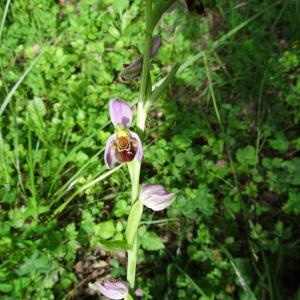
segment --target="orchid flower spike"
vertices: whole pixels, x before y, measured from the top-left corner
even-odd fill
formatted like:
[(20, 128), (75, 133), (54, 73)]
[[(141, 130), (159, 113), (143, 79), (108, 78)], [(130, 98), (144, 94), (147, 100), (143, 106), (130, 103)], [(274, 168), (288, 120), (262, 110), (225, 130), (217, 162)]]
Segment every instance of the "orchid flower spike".
[(175, 200), (176, 196), (174, 193), (170, 193), (165, 190), (163, 186), (159, 185), (144, 184), (143, 186), (142, 184), (140, 195), (140, 199), (144, 205), (151, 209), (155, 211), (159, 211), (164, 209), (170, 206), (174, 200)]
[(132, 110), (128, 104), (119, 99), (112, 99), (109, 103), (109, 109), (110, 117), (112, 122), (115, 127), (115, 133), (111, 135), (108, 139), (106, 143), (105, 149), (104, 158), (106, 164), (109, 169), (113, 168), (116, 162), (124, 163), (129, 162), (136, 158), (141, 161), (143, 154), (143, 150), (141, 140), (137, 134), (129, 130), (129, 128), (132, 122), (133, 114)]
[(96, 282), (92, 284), (90, 283), (89, 285), (91, 288), (100, 292), (107, 298), (117, 300), (125, 298), (128, 294), (128, 283), (120, 280), (117, 280), (113, 278), (108, 278), (110, 279), (105, 280), (101, 283)]

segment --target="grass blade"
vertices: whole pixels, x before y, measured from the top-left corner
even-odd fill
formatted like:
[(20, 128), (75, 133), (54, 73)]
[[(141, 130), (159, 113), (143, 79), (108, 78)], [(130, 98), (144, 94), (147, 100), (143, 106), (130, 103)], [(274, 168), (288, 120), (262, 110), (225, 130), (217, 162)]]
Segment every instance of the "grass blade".
[(106, 178), (118, 170), (124, 165), (122, 164), (121, 164), (116, 167), (101, 175), (95, 179), (88, 183), (84, 185), (80, 188), (74, 193), (62, 204), (56, 209), (52, 216), (52, 218), (55, 218), (56, 217), (63, 212), (63, 211), (76, 196), (82, 192), (93, 186)]
[(192, 65), (199, 59), (203, 57), (206, 52), (214, 51), (215, 50), (225, 43), (229, 38), (233, 36), (238, 32), (260, 16), (266, 11), (270, 9), (272, 7), (279, 4), (280, 3), (279, 1), (270, 5), (258, 13), (248, 19), (239, 25), (234, 28), (217, 40), (212, 43), (211, 45), (204, 49), (200, 51), (200, 52), (189, 59), (184, 63), (181, 65), (178, 71), (179, 72), (183, 71), (183, 70)]
[(224, 255), (228, 258), (233, 269), (237, 277), (238, 281), (243, 289), (247, 294), (250, 297), (246, 298), (250, 300), (254, 300), (258, 299), (256, 297), (248, 285), (241, 272), (238, 267), (234, 261), (234, 259), (227, 249), (223, 247), (223, 246), (219, 244), (219, 246)]
[(6, 4), (3, 15), (0, 27), (0, 42), (1, 40), (2, 34), (3, 32), (4, 26), (8, 11), (10, 3), (10, 0), (7, 0), (6, 3)]
[(5, 109), (9, 103), (13, 96), (16, 91), (25, 78), (31, 70), (36, 64), (44, 53), (42, 50), (40, 53), (31, 63), (26, 69), (25, 71), (10, 91), (8, 95), (5, 98), (1, 105), (0, 110), (0, 116), (2, 115)]
[(201, 296), (206, 298), (209, 299), (209, 298), (201, 287), (191, 278), (189, 274), (187, 274), (184, 270), (178, 263), (175, 257), (170, 253), (171, 256), (174, 262), (174, 264), (176, 268), (179, 272), (183, 274), (190, 283)]

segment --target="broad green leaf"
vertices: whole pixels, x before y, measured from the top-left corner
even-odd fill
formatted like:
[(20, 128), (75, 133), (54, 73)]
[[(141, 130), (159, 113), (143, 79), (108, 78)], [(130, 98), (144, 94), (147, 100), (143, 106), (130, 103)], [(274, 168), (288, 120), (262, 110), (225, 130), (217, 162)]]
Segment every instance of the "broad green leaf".
[(36, 98), (28, 103), (27, 110), (29, 119), (33, 121), (36, 126), (40, 127), (42, 123), (42, 120), (46, 113), (46, 108), (44, 103), (42, 99), (38, 97), (36, 97)]
[(275, 150), (279, 151), (280, 152), (287, 152), (289, 148), (289, 142), (286, 137), (283, 133), (284, 132), (278, 132), (275, 136), (275, 138), (270, 140), (269, 141), (270, 146)]
[(130, 212), (130, 205), (128, 205), (128, 202), (124, 200), (121, 200), (117, 201), (113, 210), (113, 214), (118, 218), (119, 218), (126, 215)]
[(200, 185), (197, 191), (196, 198), (197, 196), (197, 199), (198, 207), (203, 214), (207, 216), (211, 216), (214, 212), (215, 206), (215, 200), (214, 196), (210, 194), (208, 189), (207, 186), (203, 185)]
[(0, 286), (0, 292), (5, 293), (9, 293), (12, 289), (13, 291), (13, 285), (11, 284), (5, 283), (1, 283)]
[(139, 230), (139, 241), (144, 249), (150, 251), (156, 251), (162, 249), (164, 249), (164, 245), (162, 241), (158, 235), (154, 232), (148, 232), (145, 226), (142, 226)]
[(243, 165), (253, 165), (257, 164), (258, 160), (256, 153), (256, 151), (254, 147), (250, 145), (249, 145), (242, 149), (238, 149), (236, 156), (237, 160)]
[(126, 9), (129, 7), (129, 0), (114, 0), (112, 5), (114, 10), (120, 13), (121, 13)]
[(286, 213), (300, 214), (300, 193), (294, 192), (290, 192), (289, 194), (288, 201), (284, 204), (282, 210)]
[(112, 220), (108, 220), (110, 221), (107, 221), (97, 224), (94, 229), (95, 231), (95, 235), (100, 237), (103, 239), (108, 239), (113, 237), (115, 233), (115, 228), (114, 224)]
[(99, 243), (99, 244), (105, 251), (116, 252), (126, 251), (131, 249), (130, 245), (125, 241), (123, 240), (109, 241), (101, 240)]

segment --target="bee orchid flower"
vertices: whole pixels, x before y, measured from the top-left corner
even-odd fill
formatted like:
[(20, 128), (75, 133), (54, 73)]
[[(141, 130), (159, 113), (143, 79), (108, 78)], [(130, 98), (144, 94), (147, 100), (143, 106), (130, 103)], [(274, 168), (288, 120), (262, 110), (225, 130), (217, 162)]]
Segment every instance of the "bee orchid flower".
[(89, 284), (90, 288), (101, 293), (106, 297), (110, 299), (114, 299), (117, 300), (125, 298), (128, 294), (128, 283), (120, 280), (117, 280), (113, 278), (108, 278), (110, 279), (105, 280), (100, 283), (96, 282), (92, 284), (91, 283)]
[(124, 163), (129, 162), (136, 158), (141, 161), (143, 154), (143, 150), (141, 140), (137, 134), (129, 130), (129, 128), (131, 125), (133, 116), (133, 112), (129, 105), (123, 101), (119, 99), (112, 99), (109, 103), (109, 111), (111, 120), (115, 128), (115, 133), (111, 135), (108, 139), (106, 143), (104, 157), (105, 163), (110, 170), (117, 162)]
[(167, 192), (163, 186), (159, 185), (144, 184), (143, 186), (142, 184), (140, 195), (140, 199), (145, 206), (155, 211), (159, 211), (164, 209), (170, 206), (177, 196), (173, 193), (171, 193)]

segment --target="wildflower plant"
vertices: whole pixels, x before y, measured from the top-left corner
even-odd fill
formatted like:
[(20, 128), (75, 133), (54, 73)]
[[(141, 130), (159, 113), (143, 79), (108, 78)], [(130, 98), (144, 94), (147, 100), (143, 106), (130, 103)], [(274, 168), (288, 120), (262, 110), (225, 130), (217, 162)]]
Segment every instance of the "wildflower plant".
[[(109, 103), (109, 110), (111, 122), (114, 124), (115, 131), (108, 139), (106, 143), (104, 157), (106, 165), (109, 169), (113, 168), (116, 163), (127, 164), (130, 176), (132, 189), (131, 194), (131, 209), (129, 215), (125, 234), (126, 240), (118, 244), (128, 251), (127, 276), (129, 291), (127, 290), (127, 284), (121, 280), (112, 278), (103, 281), (101, 284), (95, 283), (94, 286), (99, 292), (112, 299), (132, 299), (130, 292), (134, 289), (135, 285), (136, 269), (138, 246), (137, 233), (144, 206), (148, 207), (154, 211), (159, 211), (167, 208), (175, 199), (175, 194), (167, 192), (163, 186), (146, 184), (140, 185), (140, 176), (143, 153), (143, 148), (141, 137), (136, 133), (129, 129), (133, 123), (133, 110), (127, 103), (120, 99), (112, 99)], [(168, 75), (154, 87), (152, 87), (150, 74), (151, 66), (151, 61), (156, 55), (161, 44), (161, 39), (157, 35), (153, 37), (154, 30), (162, 15), (174, 7), (176, 1), (172, 0), (160, 1), (146, 0), (145, 4), (146, 16), (146, 28), (143, 55), (131, 64), (125, 66), (121, 76), (126, 79), (131, 79), (136, 78), (141, 80), (140, 87), (139, 98), (137, 104), (136, 124), (141, 135), (146, 129), (146, 124), (147, 114), (154, 100), (158, 98), (176, 74), (178, 67), (175, 65)]]

